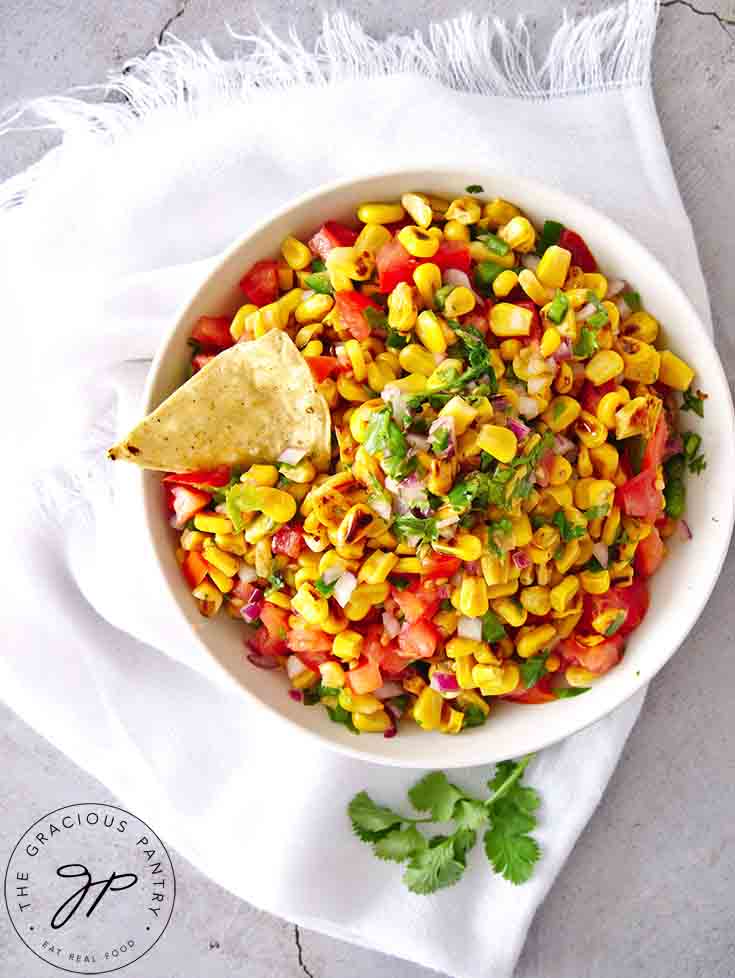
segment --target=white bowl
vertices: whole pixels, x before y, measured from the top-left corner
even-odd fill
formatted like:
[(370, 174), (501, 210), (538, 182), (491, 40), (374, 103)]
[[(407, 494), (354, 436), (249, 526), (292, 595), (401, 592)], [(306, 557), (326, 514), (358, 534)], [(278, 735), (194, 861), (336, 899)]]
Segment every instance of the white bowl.
[(681, 645), (703, 609), (720, 572), (732, 530), (734, 510), (735, 430), (731, 397), (719, 357), (691, 303), (659, 262), (625, 231), (603, 215), (569, 196), (537, 183), (497, 173), (478, 164), (461, 171), (444, 168), (399, 171), (330, 185), (296, 200), (247, 233), (226, 252), (216, 268), (181, 313), (154, 360), (146, 390), (144, 411), (152, 410), (181, 383), (189, 352), (186, 339), (199, 316), (232, 314), (243, 300), (237, 281), (255, 260), (277, 256), (282, 239), (290, 233), (305, 239), (326, 219), (351, 220), (360, 201), (398, 199), (405, 190), (419, 189), (450, 198), (462, 193), (465, 186), (479, 181), (490, 197), (501, 196), (517, 203), (537, 224), (547, 218), (559, 219), (583, 235), (608, 275), (629, 280), (643, 295), (646, 308), (664, 324), (667, 344), (697, 369), (696, 385), (709, 394), (703, 421), (691, 413), (683, 415), (687, 427), (702, 434), (708, 465), (703, 475), (688, 481), (687, 519), (694, 536), (690, 542), (672, 541), (670, 554), (651, 582), (651, 607), (645, 620), (630, 638), (623, 661), (581, 697), (535, 706), (504, 702), (494, 707), (486, 724), (454, 736), (425, 732), (407, 723), (393, 740), (376, 735), (355, 735), (330, 721), (323, 707), (306, 707), (289, 699), (287, 678), (280, 672), (259, 670), (248, 663), (243, 654), (243, 625), (222, 614), (204, 625), (176, 563), (174, 535), (167, 523), (158, 473), (141, 473), (139, 484), (148, 527), (161, 576), (160, 587), (171, 589), (181, 613), (189, 623), (204, 654), (212, 656), (243, 695), (243, 709), (252, 709), (255, 723), (260, 708), (270, 709), (303, 733), (317, 738), (326, 746), (375, 763), (398, 766), (451, 768), (492, 762), (538, 750), (584, 728), (616, 708), (650, 680)]

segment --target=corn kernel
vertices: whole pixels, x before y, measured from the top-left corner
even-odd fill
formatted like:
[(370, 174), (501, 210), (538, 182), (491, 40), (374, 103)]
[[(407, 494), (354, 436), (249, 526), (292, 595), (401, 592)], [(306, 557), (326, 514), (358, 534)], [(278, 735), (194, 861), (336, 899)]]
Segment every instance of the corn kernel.
[(477, 415), (477, 410), (473, 407), (459, 395), (455, 395), (449, 402), (443, 406), (439, 413), (439, 417), (453, 417), (455, 433), (457, 436), (462, 435), (473, 422)]
[(221, 590), (213, 585), (210, 581), (205, 580), (192, 591), (193, 597), (197, 600), (200, 613), (205, 617), (212, 617), (217, 614), (222, 604), (223, 599)]
[(477, 640), (460, 637), (453, 637), (446, 645), (446, 655), (450, 658), (455, 659), (459, 659), (463, 657), (481, 655), (491, 651), (487, 643)]
[(378, 733), (383, 733), (392, 728), (392, 722), (385, 709), (381, 709), (371, 714), (366, 714), (359, 712), (354, 712), (352, 716), (354, 726), (359, 732)]
[(507, 464), (515, 458), (518, 446), (517, 438), (513, 431), (508, 428), (490, 424), (484, 424), (480, 430), (478, 438), (478, 444), (481, 449), (500, 461)]
[(435, 292), (440, 288), (442, 283), (441, 272), (438, 266), (431, 262), (424, 262), (415, 269), (413, 273), (413, 280), (415, 284), (424, 305), (430, 308), (433, 304)]
[(566, 612), (570, 607), (574, 598), (579, 590), (579, 579), (572, 575), (566, 577), (554, 587), (550, 590), (550, 600), (552, 609), (557, 612)]
[(203, 555), (207, 563), (213, 566), (229, 577), (233, 577), (237, 572), (240, 566), (240, 561), (230, 554), (217, 548), (211, 540), (204, 544)]
[(405, 217), (405, 212), (403, 206), (399, 203), (366, 203), (357, 208), (357, 217), (359, 221), (365, 224), (378, 224), (380, 225), (389, 224), (400, 221)]
[(493, 306), (490, 313), (490, 329), (497, 337), (514, 337), (530, 335), (533, 313), (529, 309), (509, 303), (501, 302)]
[(233, 339), (237, 341), (241, 339), (245, 332), (245, 326), (246, 320), (252, 313), (257, 312), (257, 306), (248, 303), (240, 307), (233, 318), (230, 327), (230, 333)]
[(654, 343), (657, 338), (659, 330), (659, 324), (657, 320), (647, 312), (641, 310), (634, 313), (623, 322), (620, 332), (625, 336), (651, 344)]
[(472, 197), (464, 196), (453, 200), (447, 210), (445, 216), (448, 221), (456, 221), (463, 225), (469, 225), (477, 223), (480, 219), (482, 215), (482, 210), (479, 203)]
[(420, 560), (416, 557), (400, 557), (394, 569), (397, 574), (419, 574), (423, 573), (423, 566)]
[(359, 383), (353, 378), (345, 374), (341, 374), (338, 379), (336, 387), (339, 394), (343, 399), (351, 402), (362, 403), (370, 400), (370, 393), (364, 385)]
[(358, 252), (368, 251), (375, 255), (385, 244), (392, 240), (392, 235), (388, 229), (379, 224), (366, 223), (363, 227), (358, 236), (354, 246)]
[(608, 283), (606, 277), (599, 273), (584, 273), (582, 277), (582, 287), (587, 290), (594, 292), (599, 300), (603, 300), (607, 293)]
[(554, 289), (562, 289), (568, 274), (572, 256), (571, 252), (564, 248), (556, 245), (551, 245), (545, 251), (536, 269), (536, 274), (542, 285)]
[(462, 729), (464, 722), (464, 714), (460, 711), (454, 709), (445, 702), (442, 711), (442, 716), (439, 729), (442, 733), (452, 735), (458, 734)]
[(322, 320), (327, 313), (331, 310), (334, 304), (334, 299), (329, 295), (320, 293), (316, 293), (298, 304), (295, 310), (294, 315), (297, 322), (301, 324), (307, 324), (313, 322)]
[(547, 409), (542, 413), (542, 418), (551, 430), (556, 433), (561, 431), (574, 422), (578, 417), (581, 411), (581, 407), (579, 403), (571, 397), (565, 395), (561, 395), (552, 399)]
[(456, 668), (455, 673), (458, 684), (461, 689), (473, 689), (476, 685), (472, 674), (472, 670), (475, 664), (474, 656), (470, 655), (465, 656), (456, 657)]
[(434, 550), (441, 553), (459, 557), (461, 560), (468, 561), (478, 560), (482, 553), (482, 542), (478, 537), (472, 534), (459, 532), (451, 543), (443, 543), (437, 542), (432, 545)]
[(598, 595), (606, 593), (610, 587), (610, 576), (607, 570), (604, 569), (600, 571), (581, 571), (579, 576), (581, 585), (584, 591), (588, 593)]
[(618, 349), (624, 362), (624, 376), (626, 380), (635, 381), (645, 384), (654, 384), (659, 377), (661, 356), (657, 350), (649, 344), (642, 341), (632, 339), (624, 336), (618, 343)]
[(494, 230), (508, 223), (515, 217), (520, 215), (519, 209), (509, 202), (500, 198), (496, 198), (484, 205), (483, 214), (483, 218), (487, 223), (488, 227)]
[(469, 242), (470, 238), (469, 227), (457, 220), (453, 219), (447, 221), (444, 227), (444, 235), (447, 240), (454, 241)]
[(404, 193), (401, 199), (401, 203), (404, 209), (420, 228), (427, 228), (431, 225), (433, 218), (433, 210), (429, 199), (426, 195), (419, 193)]
[(409, 225), (400, 229), (396, 237), (409, 254), (418, 258), (432, 258), (438, 250), (440, 242), (437, 238), (421, 227)]
[(391, 572), (393, 571), (399, 561), (399, 557), (393, 553), (389, 553), (379, 550), (375, 550), (364, 562), (358, 574), (358, 581), (370, 584), (378, 584), (386, 581)]
[(600, 678), (600, 674), (592, 672), (577, 666), (569, 666), (565, 671), (564, 676), (567, 683), (574, 688), (584, 688), (589, 686)]
[(476, 302), (474, 293), (469, 288), (460, 285), (455, 287), (447, 296), (444, 303), (444, 311), (447, 317), (451, 319), (456, 319), (470, 312), (474, 309)]
[[(210, 539), (207, 535), (197, 530), (193, 530), (185, 529), (182, 533), (180, 539), (181, 547), (187, 551), (201, 551), (205, 542)], [(215, 541), (219, 547), (222, 537)], [(223, 549), (227, 549), (225, 546)]]
[(613, 350), (604, 350), (596, 353), (587, 363), (585, 367), (585, 376), (594, 385), (599, 387), (623, 372), (625, 366), (622, 357)]
[(506, 622), (513, 627), (519, 627), (525, 624), (527, 616), (527, 610), (518, 602), (509, 597), (503, 597), (492, 600), (492, 609)]
[(410, 343), (401, 349), (399, 356), (399, 362), (404, 371), (408, 373), (418, 373), (428, 378), (434, 371), (436, 364), (433, 355), (427, 350), (418, 344)]
[(550, 610), (550, 596), (548, 588), (539, 586), (524, 587), (520, 594), (520, 600), (522, 605), (529, 613), (539, 616), (545, 616)]
[(546, 624), (536, 627), (528, 627), (521, 630), (516, 637), (516, 648), (518, 655), (524, 658), (532, 657), (547, 647), (557, 635), (556, 630), (553, 625)]
[(612, 445), (608, 443), (590, 449), (590, 457), (597, 474), (604, 480), (612, 481), (619, 464), (619, 451)]
[(199, 512), (194, 517), (194, 525), (195, 529), (206, 533), (221, 534), (229, 534), (233, 532), (233, 527), (231, 522), (227, 517), (214, 513)]
[(689, 388), (694, 377), (694, 372), (688, 364), (669, 350), (662, 350), (660, 356), (660, 363), (659, 380), (668, 386), (679, 391), (684, 391)]
[(414, 719), (423, 729), (430, 730), (434, 730), (439, 728), (441, 720), (442, 707), (444, 702), (439, 693), (427, 686), (422, 691), (419, 696), (413, 709), (413, 715)]
[(341, 689), (345, 683), (345, 674), (343, 668), (337, 663), (329, 661), (319, 666), (322, 681), (325, 686), (336, 689)]
[(334, 638), (332, 648), (332, 654), (337, 657), (345, 661), (357, 660), (361, 654), (364, 642), (364, 637), (358, 632), (348, 629), (337, 634)]
[(505, 269), (493, 280), (492, 287), (494, 295), (499, 298), (504, 298), (515, 288), (518, 283), (518, 275), (510, 269)]
[(518, 686), (520, 682), (520, 672), (517, 665), (511, 662), (507, 662), (500, 666), (476, 665), (473, 669), (473, 676), (483, 695), (490, 696), (502, 696), (513, 692)]
[(549, 357), (557, 350), (561, 343), (561, 336), (558, 330), (553, 326), (546, 329), (542, 337), (540, 345), (540, 353), (542, 357)]
[(524, 268), (518, 275), (519, 283), (524, 292), (538, 305), (546, 305), (552, 301), (555, 293), (541, 284), (532, 270)]
[(312, 255), (308, 247), (300, 241), (294, 237), (288, 235), (281, 244), (281, 254), (291, 269), (298, 270), (302, 270), (311, 264), (312, 259)]
[[(432, 354), (442, 354), (446, 351), (447, 343), (441, 323), (434, 312), (428, 309), (422, 311), (418, 316), (415, 329), (417, 335), (427, 350)], [(436, 368), (436, 364), (432, 359), (431, 369), (426, 376), (430, 376)]]
[(399, 282), (388, 296), (388, 322), (391, 327), (401, 332), (409, 332), (414, 326), (418, 313), (415, 294), (413, 288), (405, 282)]
[(619, 387), (616, 390), (604, 395), (598, 403), (596, 411), (596, 417), (609, 429), (616, 427), (616, 413), (619, 408), (630, 401), (630, 395), (626, 387)]
[(470, 617), (480, 617), (486, 613), (488, 609), (487, 587), (484, 578), (464, 574), (460, 587), (459, 609), (463, 615)]
[(536, 231), (526, 217), (521, 216), (517, 216), (498, 229), (498, 236), (513, 248), (513, 249), (522, 253), (527, 253), (533, 250), (536, 239)]

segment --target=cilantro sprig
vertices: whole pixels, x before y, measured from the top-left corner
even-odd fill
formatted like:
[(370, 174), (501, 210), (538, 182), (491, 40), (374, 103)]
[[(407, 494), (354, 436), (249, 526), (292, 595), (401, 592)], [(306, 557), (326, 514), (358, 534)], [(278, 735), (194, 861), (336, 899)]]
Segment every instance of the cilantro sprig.
[(683, 392), (683, 398), (681, 408), (682, 411), (691, 411), (698, 415), (700, 418), (704, 418), (704, 402), (708, 396), (699, 390), (694, 391), (689, 388)]
[[(515, 885), (529, 880), (542, 852), (530, 833), (535, 829), (540, 798), (534, 788), (521, 785), (523, 776), (533, 754), (516, 761), (500, 761), (487, 785), (491, 796), (484, 800), (474, 798), (449, 781), (443, 772), (431, 772), (410, 789), (408, 797), (415, 810), (427, 814), (423, 817), (408, 816), (376, 803), (365, 791), (358, 793), (349, 804), (348, 811), (353, 830), (360, 840), (371, 845), (377, 858), (406, 864), (403, 880), (410, 892), (425, 895), (456, 884), (462, 877), (466, 868), (468, 854), (476, 844), (478, 831), (484, 827), (484, 850), (493, 870)], [(452, 832), (428, 837), (419, 828), (420, 824), (453, 823)]]
[(415, 466), (415, 459), (407, 458), (408, 446), (406, 439), (398, 425), (393, 421), (391, 407), (387, 404), (384, 408), (372, 414), (367, 429), (367, 434), (364, 444), (365, 449), (370, 455), (381, 455), (381, 466), (386, 474), (396, 479), (400, 479), (409, 474)]
[(438, 539), (438, 528), (436, 518), (424, 518), (407, 515), (396, 517), (391, 528), (401, 541), (411, 537), (420, 537), (420, 543), (432, 543)]

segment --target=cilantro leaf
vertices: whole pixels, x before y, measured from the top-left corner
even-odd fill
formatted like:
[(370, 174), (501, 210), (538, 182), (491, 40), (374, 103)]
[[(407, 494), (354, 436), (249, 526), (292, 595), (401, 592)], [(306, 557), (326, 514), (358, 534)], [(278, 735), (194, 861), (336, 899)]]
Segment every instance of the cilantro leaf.
[(516, 885), (524, 882), (531, 876), (535, 864), (540, 857), (540, 847), (529, 834), (536, 826), (535, 812), (539, 805), (539, 797), (535, 789), (521, 786), (520, 781), (532, 756), (527, 756), (517, 762), (507, 761), (497, 765), (495, 776), (488, 784), (493, 793), (487, 804), (491, 825), (484, 837), (485, 852), (494, 870)]
[(610, 507), (609, 503), (590, 508), (584, 511), (584, 514), (587, 520), (592, 520), (604, 517), (608, 514)]
[(324, 597), (331, 597), (334, 591), (337, 581), (335, 580), (330, 583), (326, 583), (321, 576), (314, 584), (315, 589)]
[(586, 531), (586, 527), (581, 524), (571, 524), (562, 509), (557, 510), (552, 519), (552, 524), (558, 528), (562, 541), (567, 542), (576, 539), (585, 535)]
[(546, 655), (536, 655), (524, 661), (519, 667), (521, 678), (526, 690), (530, 689), (537, 684), (540, 679), (546, 674)]
[(494, 611), (488, 610), (482, 618), (482, 635), (483, 641), (490, 643), (498, 642), (507, 635), (505, 629), (499, 618)]
[(348, 807), (348, 814), (352, 822), (353, 828), (358, 835), (362, 832), (373, 833), (399, 826), (404, 819), (401, 815), (384, 806), (376, 804), (365, 791), (360, 791), (351, 801)]
[(351, 733), (360, 734), (354, 724), (352, 713), (348, 711), (338, 703), (334, 706), (324, 704), (330, 719), (332, 722), (344, 725)]
[(642, 307), (641, 296), (637, 291), (630, 291), (622, 294), (622, 299), (633, 313), (639, 311)]
[(393, 419), (390, 406), (386, 404), (385, 408), (373, 413), (368, 424), (366, 438), (364, 444), (365, 449), (369, 454), (381, 456), (381, 466), (388, 476), (398, 479), (402, 478), (410, 473), (415, 466), (415, 459), (407, 459), (408, 445), (404, 435)]
[(623, 625), (627, 617), (627, 610), (622, 610), (617, 613), (609, 626), (605, 629), (604, 633), (605, 637), (612, 637)]
[(402, 541), (409, 537), (416, 536), (420, 537), (420, 543), (430, 543), (438, 540), (438, 528), (436, 519), (430, 518), (421, 518), (408, 515), (404, 515), (395, 519), (391, 528)]
[(440, 455), (447, 450), (449, 442), (449, 430), (445, 427), (439, 427), (432, 435), (429, 442), (429, 449), (435, 454)]
[(533, 869), (541, 854), (539, 846), (529, 834), (508, 832), (502, 826), (494, 827), (485, 833), (484, 840), (485, 852), (495, 871), (514, 884), (518, 885), (527, 881), (533, 873)]
[(266, 596), (283, 588), (285, 583), (284, 578), (277, 572), (275, 571), (269, 574), (267, 579), (271, 587), (266, 592)]
[(317, 293), (323, 294), (334, 295), (334, 290), (329, 275), (326, 271), (319, 271), (305, 277), (304, 281), (308, 288)]
[(475, 704), (470, 704), (463, 708), (464, 718), (463, 729), (475, 727), (484, 725), (487, 719), (487, 715), (480, 707)]
[(459, 801), (454, 812), (453, 818), (459, 827), (474, 830), (480, 827), (487, 819), (487, 811), (483, 802), (475, 799), (466, 798)]
[(384, 329), (388, 328), (387, 314), (382, 310), (376, 308), (373, 306), (368, 306), (363, 310), (363, 314), (368, 323), (371, 328)]
[(374, 844), (374, 853), (380, 859), (401, 862), (413, 856), (427, 847), (427, 839), (412, 825), (407, 828), (392, 830)]
[(478, 184), (469, 184), (465, 189), (468, 194), (475, 194), (484, 192), (483, 187)]
[(417, 894), (430, 894), (441, 888), (450, 886), (459, 881), (465, 869), (464, 865), (455, 858), (454, 843), (452, 838), (435, 837), (428, 847), (413, 856), (402, 878), (410, 891)]
[(418, 811), (430, 811), (432, 818), (436, 821), (446, 821), (452, 818), (452, 813), (458, 800), (462, 798), (462, 792), (448, 781), (446, 775), (442, 772), (432, 772), (420, 780), (408, 793), (411, 802)]
[(560, 687), (552, 690), (553, 694), (556, 699), (563, 699), (572, 698), (582, 694), (590, 690), (591, 687)]
[(598, 349), (598, 345), (596, 335), (594, 331), (586, 326), (582, 326), (579, 336), (573, 347), (573, 352), (576, 357), (584, 359), (590, 358)]
[(681, 411), (692, 411), (702, 419), (704, 416), (704, 403), (706, 396), (700, 391), (695, 392), (690, 389), (683, 391), (683, 399), (681, 407)]

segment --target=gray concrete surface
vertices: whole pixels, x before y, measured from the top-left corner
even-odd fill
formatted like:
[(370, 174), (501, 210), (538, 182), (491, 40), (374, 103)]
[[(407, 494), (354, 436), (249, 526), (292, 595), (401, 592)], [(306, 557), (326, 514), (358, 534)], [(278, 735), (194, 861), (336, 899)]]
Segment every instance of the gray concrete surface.
[[(703, 617), (682, 650), (653, 683), (646, 706), (601, 805), (532, 926), (516, 978), (700, 978), (735, 977), (735, 730), (732, 719), (735, 560), (732, 549), (722, 577)], [(712, 0), (664, 2), (655, 52), (655, 94), (676, 174), (695, 229), (712, 300), (719, 347), (730, 377), (735, 377), (735, 240), (735, 4)], [(229, 0), (94, 0), (3, 0), (0, 12), (0, 108), (13, 100), (102, 80), (107, 69), (149, 49), (168, 22), (179, 36), (192, 41), (207, 35), (219, 49), (225, 47), (224, 21), (243, 33), (258, 26), (254, 8)], [(302, 978), (430, 978), (430, 971), (306, 931), (258, 911), (219, 888), (173, 852), (180, 893), (170, 930), (154, 951), (124, 973), (132, 978)], [(0, 864), (24, 829), (41, 813), (83, 798), (112, 801), (108, 791), (63, 757), (4, 707), (0, 707)], [(469, 8), (486, 13), (489, 5), (478, 0), (367, 0), (342, 4), (377, 35), (424, 26), (430, 18)], [(33, 958), (13, 935), (4, 912), (0, 917), (0, 978), (48, 978), (59, 973)], [(258, 15), (278, 28), (294, 22), (307, 40), (313, 36), (321, 3), (259, 0)], [(32, 137), (12, 135), (0, 142), (0, 178), (30, 163), (54, 138), (43, 133)], [(562, 5), (546, 0), (522, 0), (493, 8), (506, 17), (521, 9), (531, 12), (542, 38)], [(576, 13), (600, 8), (599, 2), (581, 0), (567, 5)]]

